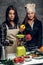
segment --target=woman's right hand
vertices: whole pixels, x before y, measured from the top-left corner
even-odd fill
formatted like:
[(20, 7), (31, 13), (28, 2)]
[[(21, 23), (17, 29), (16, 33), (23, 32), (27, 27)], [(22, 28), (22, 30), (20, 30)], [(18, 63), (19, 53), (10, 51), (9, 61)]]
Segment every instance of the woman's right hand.
[(9, 40), (9, 46), (12, 46), (13, 45), (13, 41), (11, 40)]
[(6, 40), (6, 44), (7, 42), (6, 46), (12, 46), (12, 43), (11, 45), (10, 40)]

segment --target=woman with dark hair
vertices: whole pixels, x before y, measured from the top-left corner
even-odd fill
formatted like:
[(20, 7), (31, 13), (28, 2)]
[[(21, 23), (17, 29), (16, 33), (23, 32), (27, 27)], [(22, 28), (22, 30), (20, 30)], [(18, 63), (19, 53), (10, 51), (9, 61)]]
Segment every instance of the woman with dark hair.
[(15, 11), (14, 16), (15, 14), (15, 18), (13, 20), (16, 25), (17, 25), (19, 19), (18, 16), (16, 8), (15, 9), (12, 5), (8, 7), (6, 11), (6, 22), (9, 26), (10, 22), (9, 18), (8, 14), (9, 16), (9, 11), (12, 10), (14, 10)]
[[(35, 4), (31, 3), (30, 4), (26, 4), (25, 7), (26, 12), (26, 16), (22, 24), (24, 24), (26, 28), (24, 29), (26, 30), (22, 30), (22, 33), (28, 36), (25, 37), (30, 39), (29, 40), (28, 39), (24, 45), (25, 46), (27, 51), (31, 51), (37, 49), (35, 48), (40, 48), (42, 45), (42, 25), (41, 21), (40, 21), (36, 18), (35, 11)], [(21, 32), (20, 31), (20, 33), (21, 33)]]
[(8, 46), (6, 47), (9, 53), (11, 52), (15, 52), (15, 51), (17, 44), (17, 40), (16, 42), (17, 38), (16, 40), (15, 35), (18, 33), (19, 29), (18, 24), (18, 20), (19, 20), (17, 12), (15, 7), (12, 6), (14, 5), (12, 5), (8, 7), (6, 11), (6, 17), (5, 15), (6, 19), (5, 22), (3, 22), (0, 28), (0, 39), (2, 46)]

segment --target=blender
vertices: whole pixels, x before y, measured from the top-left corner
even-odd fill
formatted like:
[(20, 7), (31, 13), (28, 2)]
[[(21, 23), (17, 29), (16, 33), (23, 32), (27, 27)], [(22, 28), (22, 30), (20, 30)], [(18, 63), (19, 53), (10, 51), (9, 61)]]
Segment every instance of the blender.
[(18, 45), (16, 49), (16, 55), (19, 56), (25, 56), (26, 54), (26, 49), (23, 44), (24, 44), (24, 37), (26, 37), (22, 34), (18, 34), (17, 36), (18, 42), (17, 43)]

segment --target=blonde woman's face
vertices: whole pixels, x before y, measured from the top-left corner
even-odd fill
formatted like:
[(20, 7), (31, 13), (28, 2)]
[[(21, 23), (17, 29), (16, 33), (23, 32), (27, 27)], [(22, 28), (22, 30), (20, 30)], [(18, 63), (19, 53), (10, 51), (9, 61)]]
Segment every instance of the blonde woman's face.
[(13, 21), (15, 17), (15, 11), (14, 10), (10, 10), (8, 16), (9, 20)]
[(27, 14), (29, 19), (32, 20), (34, 18), (35, 14), (34, 12), (30, 12), (28, 13)]

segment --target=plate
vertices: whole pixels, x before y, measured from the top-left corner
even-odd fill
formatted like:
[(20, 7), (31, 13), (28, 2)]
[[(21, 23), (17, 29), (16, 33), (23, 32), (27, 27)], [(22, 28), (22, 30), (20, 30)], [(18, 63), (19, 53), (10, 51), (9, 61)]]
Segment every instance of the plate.
[[(28, 57), (29, 55), (33, 57), (31, 58), (38, 59), (43, 59), (43, 54), (39, 53), (40, 52), (35, 53), (33, 50), (32, 52), (28, 53), (30, 52), (27, 53)], [(36, 58), (35, 56), (36, 54)]]
[(43, 56), (38, 56), (40, 57), (34, 57), (34, 59), (43, 59)]

